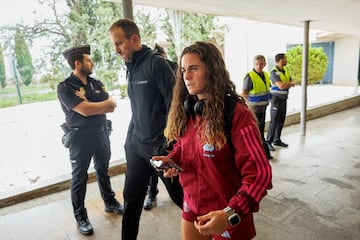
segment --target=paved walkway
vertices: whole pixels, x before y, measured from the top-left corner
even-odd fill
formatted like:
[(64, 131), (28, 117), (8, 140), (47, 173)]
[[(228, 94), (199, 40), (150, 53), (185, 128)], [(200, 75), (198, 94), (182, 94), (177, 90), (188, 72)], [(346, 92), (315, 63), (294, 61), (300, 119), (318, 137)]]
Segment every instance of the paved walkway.
[[(257, 240), (360, 240), (360, 107), (354, 108), (307, 122), (307, 133), (305, 137), (299, 135), (299, 125), (293, 125), (285, 128), (283, 134), (283, 140), (290, 144), (289, 149), (277, 148), (273, 154), (274, 158), (271, 162), (273, 173), (273, 188), (261, 203), (261, 211), (255, 215), (255, 222), (257, 229)], [(97, 184), (92, 182), (88, 187), (86, 202), (90, 220), (94, 227), (94, 236), (84, 237), (78, 233), (72, 214), (69, 190), (64, 191), (22, 203), (0, 209), (0, 240), (36, 240), (40, 239), (55, 240), (77, 240), (88, 239), (105, 240), (120, 239), (122, 216), (110, 214), (104, 212)], [(170, 200), (161, 183), (158, 201), (158, 207), (150, 211), (143, 211), (138, 240), (180, 240), (180, 211)], [(122, 194), (124, 175), (119, 175), (111, 178), (118, 200), (122, 201)]]

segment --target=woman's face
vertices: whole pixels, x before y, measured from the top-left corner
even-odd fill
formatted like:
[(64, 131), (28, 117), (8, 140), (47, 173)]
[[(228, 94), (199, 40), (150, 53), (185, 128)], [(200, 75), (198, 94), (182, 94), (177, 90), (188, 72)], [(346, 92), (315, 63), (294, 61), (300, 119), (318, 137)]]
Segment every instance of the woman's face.
[(181, 62), (181, 69), (185, 85), (190, 95), (196, 95), (199, 100), (205, 98), (204, 94), (208, 83), (209, 73), (207, 68), (205, 65), (200, 59), (199, 55), (194, 53), (189, 53), (182, 56)]

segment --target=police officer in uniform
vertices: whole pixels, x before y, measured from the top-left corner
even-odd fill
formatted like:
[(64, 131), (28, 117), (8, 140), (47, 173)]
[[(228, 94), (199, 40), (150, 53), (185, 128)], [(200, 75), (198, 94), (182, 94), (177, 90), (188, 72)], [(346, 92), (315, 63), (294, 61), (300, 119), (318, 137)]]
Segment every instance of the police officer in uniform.
[(65, 135), (71, 136), (69, 147), (69, 155), (72, 169), (71, 190), (71, 197), (74, 216), (77, 222), (77, 226), (81, 234), (88, 235), (93, 234), (93, 228), (89, 221), (84, 202), (85, 198), (88, 176), (88, 169), (92, 158), (94, 161), (94, 167), (96, 171), (96, 175), (102, 198), (104, 202), (106, 212), (113, 212), (119, 214), (123, 214), (123, 207), (115, 198), (115, 194), (112, 189), (108, 172), (109, 162), (111, 154), (110, 146), (109, 133), (110, 133), (107, 122), (106, 113), (113, 112), (116, 107), (116, 101), (107, 93), (103, 84), (99, 81), (91, 77), (93, 67), (93, 63), (90, 56), (90, 45), (72, 47), (64, 51), (63, 55), (67, 60), (72, 70), (71, 75), (63, 81), (58, 84), (57, 89), (58, 96), (62, 109), (65, 114), (66, 122), (63, 127), (68, 134)]
[(289, 72), (284, 68), (287, 63), (287, 58), (284, 53), (280, 53), (275, 56), (276, 66), (272, 69), (270, 73), (270, 77), (272, 84), (270, 91), (272, 96), (271, 101), (271, 107), (270, 112), (271, 118), (267, 134), (267, 139), (266, 139), (268, 146), (271, 151), (275, 151), (273, 145), (283, 147), (288, 147), (288, 144), (284, 143), (281, 139), (281, 135), (285, 120), (286, 116), (287, 106), (287, 101), (289, 90), (290, 88), (295, 86), (295, 82), (291, 78)]
[(266, 58), (262, 55), (256, 55), (254, 58), (254, 67), (252, 71), (248, 72), (244, 79), (243, 87), (242, 96), (246, 99), (249, 106), (254, 113), (256, 117), (263, 143), (263, 147), (266, 155), (269, 160), (273, 158), (270, 153), (268, 146), (265, 140), (264, 134), (265, 124), (266, 110), (271, 98), (270, 89), (271, 84), (269, 74), (262, 69), (266, 66)]

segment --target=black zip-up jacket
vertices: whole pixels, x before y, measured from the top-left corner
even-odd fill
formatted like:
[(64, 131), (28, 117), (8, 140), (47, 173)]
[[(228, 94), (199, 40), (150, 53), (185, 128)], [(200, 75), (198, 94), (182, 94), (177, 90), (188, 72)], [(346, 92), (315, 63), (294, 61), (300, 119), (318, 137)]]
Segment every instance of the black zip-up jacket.
[(144, 144), (154, 145), (161, 144), (164, 140), (163, 130), (164, 130), (166, 123), (166, 119), (172, 98), (172, 91), (175, 81), (173, 72), (166, 60), (158, 55), (154, 55), (151, 60), (152, 79), (147, 79), (145, 72), (144, 61), (147, 57), (151, 57), (153, 50), (144, 45), (143, 45), (141, 50), (133, 54), (132, 61), (126, 63), (127, 69), (128, 91), (128, 95), (131, 103), (132, 115), (129, 126), (128, 135), (134, 135), (138, 141)]

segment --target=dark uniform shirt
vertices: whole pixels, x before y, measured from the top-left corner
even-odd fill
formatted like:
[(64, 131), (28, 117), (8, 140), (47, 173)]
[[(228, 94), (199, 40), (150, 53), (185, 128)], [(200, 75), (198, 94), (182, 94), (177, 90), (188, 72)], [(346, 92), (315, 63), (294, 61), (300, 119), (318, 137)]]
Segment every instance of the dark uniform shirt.
[(66, 123), (68, 127), (72, 127), (87, 128), (92, 127), (105, 126), (106, 122), (106, 116), (105, 114), (89, 116), (86, 117), (72, 110), (75, 107), (85, 99), (76, 96), (75, 92), (79, 91), (83, 93), (89, 102), (98, 102), (106, 100), (109, 96), (105, 89), (104, 85), (99, 81), (91, 77), (87, 78), (89, 84), (84, 85), (79, 78), (72, 74), (62, 82), (59, 83), (57, 89), (58, 97), (61, 103), (62, 110), (64, 111), (66, 118)]

